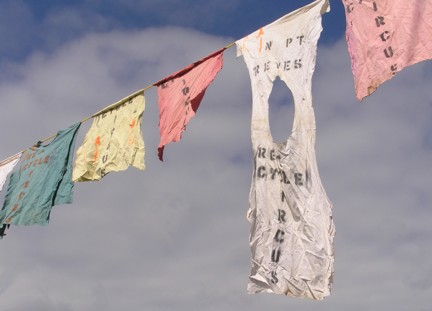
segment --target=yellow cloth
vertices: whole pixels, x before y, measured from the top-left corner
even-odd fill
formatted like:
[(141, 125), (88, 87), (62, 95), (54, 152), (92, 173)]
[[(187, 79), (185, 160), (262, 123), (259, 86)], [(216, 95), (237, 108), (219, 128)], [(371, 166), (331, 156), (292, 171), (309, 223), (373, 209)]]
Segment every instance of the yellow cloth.
[(122, 171), (127, 169), (129, 165), (135, 166), (136, 168), (144, 170), (145, 166), (144, 160), (145, 152), (144, 141), (141, 132), (141, 127), (142, 117), (145, 107), (145, 101), (144, 94), (140, 94), (125, 101), (119, 105), (100, 114), (95, 118), (92, 125), (85, 138), (83, 145), (78, 149), (73, 176), (73, 181), (88, 181), (99, 180), (108, 173), (114, 171)]

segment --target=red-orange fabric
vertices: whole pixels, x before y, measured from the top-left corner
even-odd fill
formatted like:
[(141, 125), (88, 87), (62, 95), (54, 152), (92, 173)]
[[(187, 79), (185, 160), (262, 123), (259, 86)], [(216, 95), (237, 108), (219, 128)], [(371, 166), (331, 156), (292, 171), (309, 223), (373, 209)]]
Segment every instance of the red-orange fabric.
[(184, 132), (189, 121), (194, 117), (207, 88), (212, 83), (216, 76), (223, 66), (223, 52), (226, 48), (223, 48), (201, 60), (196, 62), (160, 81), (154, 84), (158, 87), (160, 118), (159, 126), (160, 128), (160, 143), (158, 149), (159, 160), (163, 161), (163, 153), (165, 145), (171, 142), (176, 142), (180, 140), (183, 132)]

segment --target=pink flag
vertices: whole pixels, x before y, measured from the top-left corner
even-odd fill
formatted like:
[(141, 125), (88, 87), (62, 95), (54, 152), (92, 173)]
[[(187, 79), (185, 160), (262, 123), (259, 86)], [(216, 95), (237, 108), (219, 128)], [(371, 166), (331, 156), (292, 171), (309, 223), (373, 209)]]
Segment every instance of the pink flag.
[(158, 87), (159, 106), (160, 112), (160, 143), (158, 149), (159, 160), (163, 161), (163, 154), (164, 146), (171, 142), (176, 142), (180, 140), (183, 132), (184, 132), (189, 121), (194, 117), (207, 88), (214, 79), (223, 66), (223, 53), (225, 47), (201, 60), (196, 62), (160, 81), (154, 84)]
[(359, 101), (371, 94), (384, 82), (390, 79), (403, 68), (421, 61), (432, 58), (432, 2), (428, 0), (343, 0), (346, 11), (346, 18), (347, 22), (346, 35), (356, 87), (356, 94)]

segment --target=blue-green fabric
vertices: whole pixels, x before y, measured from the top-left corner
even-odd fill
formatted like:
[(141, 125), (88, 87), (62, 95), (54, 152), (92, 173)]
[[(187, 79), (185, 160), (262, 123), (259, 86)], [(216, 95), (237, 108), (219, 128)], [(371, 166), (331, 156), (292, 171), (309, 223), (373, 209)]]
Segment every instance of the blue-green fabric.
[(0, 213), (0, 224), (29, 225), (37, 224), (44, 225), (48, 223), (52, 206), (62, 204), (72, 203), (72, 190), (73, 186), (72, 175), (72, 164), (73, 154), (76, 136), (81, 123), (78, 123), (66, 129), (58, 132), (55, 139), (47, 145), (41, 146), (37, 146), (30, 148), (23, 153), (21, 160), (21, 165), (19, 169), (11, 175), (10, 180), (3, 207)]

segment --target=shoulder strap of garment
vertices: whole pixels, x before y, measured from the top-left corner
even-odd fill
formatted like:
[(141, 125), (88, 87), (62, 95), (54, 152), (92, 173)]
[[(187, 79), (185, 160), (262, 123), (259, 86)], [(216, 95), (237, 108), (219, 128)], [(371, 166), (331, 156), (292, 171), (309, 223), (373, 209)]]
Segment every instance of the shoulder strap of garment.
[(236, 42), (238, 50), (238, 55), (243, 55), (248, 69), (251, 80), (253, 97), (252, 122), (252, 140), (266, 137), (271, 138), (268, 116), (268, 102), (272, 89), (274, 80), (279, 76), (293, 93), (295, 104), (295, 115), (293, 129), (294, 133), (304, 129), (315, 129), (315, 121), (312, 107), (311, 80), (315, 65), (317, 43), (322, 29), (321, 22), (321, 14), (327, 11), (329, 6), (328, 0), (318, 0), (306, 6), (288, 14), (242, 39)]

